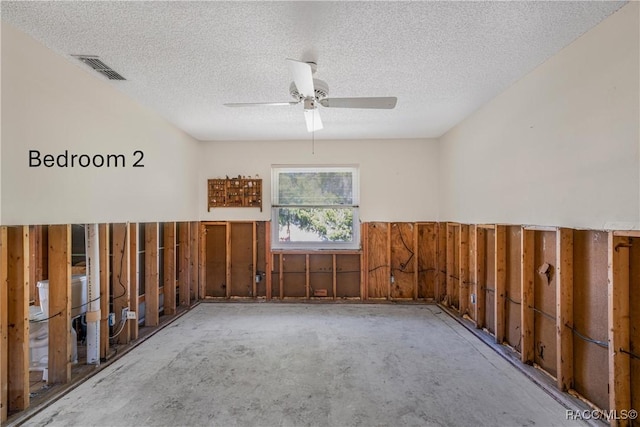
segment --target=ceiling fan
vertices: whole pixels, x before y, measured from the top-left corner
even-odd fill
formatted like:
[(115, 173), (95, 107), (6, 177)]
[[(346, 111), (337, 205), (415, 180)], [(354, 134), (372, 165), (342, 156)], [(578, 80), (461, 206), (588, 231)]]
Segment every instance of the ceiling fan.
[(289, 91), (295, 101), (289, 102), (230, 103), (226, 103), (225, 106), (230, 107), (282, 106), (296, 105), (302, 102), (308, 132), (312, 132), (323, 128), (322, 123), (318, 109), (318, 105), (328, 108), (353, 108), (376, 109), (393, 109), (396, 105), (397, 97), (361, 97), (339, 98), (328, 98), (329, 90), (327, 83), (312, 76), (316, 72), (317, 66), (314, 62), (304, 62), (292, 59), (287, 59), (289, 69), (293, 77), (293, 81), (290, 85)]

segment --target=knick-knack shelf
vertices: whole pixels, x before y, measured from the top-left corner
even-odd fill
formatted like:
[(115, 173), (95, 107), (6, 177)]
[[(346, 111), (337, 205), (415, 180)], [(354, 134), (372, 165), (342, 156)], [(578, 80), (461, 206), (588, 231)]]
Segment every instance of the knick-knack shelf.
[(262, 212), (262, 179), (238, 176), (237, 178), (213, 179), (208, 179), (208, 211), (214, 207), (258, 207)]

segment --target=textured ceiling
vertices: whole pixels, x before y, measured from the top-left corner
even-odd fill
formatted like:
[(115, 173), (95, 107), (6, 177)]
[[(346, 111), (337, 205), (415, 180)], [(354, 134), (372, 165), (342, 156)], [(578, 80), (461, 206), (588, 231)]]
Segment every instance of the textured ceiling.
[(227, 108), (222, 103), (291, 101), (288, 91), (291, 80), (285, 58), (318, 62), (317, 77), (328, 82), (331, 97), (398, 96), (398, 104), (395, 110), (320, 109), (325, 128), (314, 135), (317, 139), (419, 138), (439, 136), (623, 5), (624, 2), (208, 2), (87, 2), (1, 2), (2, 18), (99, 78), (105, 78), (70, 56), (74, 54), (94, 54), (128, 79), (109, 83), (159, 114), (199, 140), (271, 140), (308, 138), (301, 105), (283, 107)]

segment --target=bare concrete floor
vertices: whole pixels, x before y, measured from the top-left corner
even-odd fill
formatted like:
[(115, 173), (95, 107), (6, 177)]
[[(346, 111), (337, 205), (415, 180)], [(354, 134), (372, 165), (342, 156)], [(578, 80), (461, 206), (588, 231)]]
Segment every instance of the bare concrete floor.
[(565, 408), (548, 395), (436, 306), (410, 305), (217, 304), (201, 304), (128, 354), (26, 422), (30, 425), (65, 426), (351, 426), (546, 426), (583, 425), (565, 419)]

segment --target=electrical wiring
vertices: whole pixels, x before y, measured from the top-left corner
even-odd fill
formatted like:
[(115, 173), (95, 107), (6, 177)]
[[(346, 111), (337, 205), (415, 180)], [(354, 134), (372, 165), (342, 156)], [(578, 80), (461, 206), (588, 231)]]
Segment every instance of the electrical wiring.
[(123, 249), (121, 253), (120, 266), (120, 270), (119, 268), (120, 273), (118, 276), (118, 282), (122, 288), (123, 289), (121, 294), (116, 297), (112, 296), (111, 301), (113, 302), (118, 299), (126, 295), (127, 292), (125, 287), (121, 280), (121, 278), (123, 267), (124, 252), (124, 248), (126, 244), (126, 231), (123, 236), (123, 242), (122, 247)]
[(549, 314), (541, 310), (531, 306), (528, 306), (528, 308), (530, 308), (534, 310), (534, 312), (536, 312), (550, 319), (555, 321), (556, 319), (556, 317)]
[(44, 322), (61, 315), (62, 313), (62, 311), (43, 319), (35, 320), (29, 320), (30, 323), (37, 323)]
[(619, 351), (625, 354), (627, 354), (633, 358), (636, 359), (640, 360), (640, 356), (632, 352), (625, 350), (621, 348)]
[(608, 347), (608, 342), (604, 341), (601, 341), (593, 339), (581, 333), (573, 327), (569, 326), (569, 324), (565, 324), (565, 328), (566, 327), (574, 332), (578, 337), (587, 342), (593, 343), (603, 348), (607, 349), (609, 346)]

